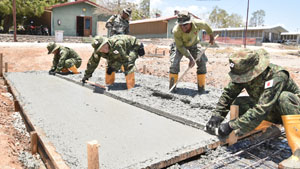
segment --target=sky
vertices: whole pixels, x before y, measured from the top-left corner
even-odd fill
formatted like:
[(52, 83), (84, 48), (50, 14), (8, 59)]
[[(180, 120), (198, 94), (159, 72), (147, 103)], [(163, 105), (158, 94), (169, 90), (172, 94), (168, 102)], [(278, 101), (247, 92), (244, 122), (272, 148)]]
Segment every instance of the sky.
[[(150, 0), (150, 9), (158, 9), (162, 12), (162, 16), (172, 16), (175, 9), (180, 10), (187, 10), (192, 13), (196, 15), (202, 19), (207, 20), (209, 14), (215, 6), (226, 10), (229, 14), (233, 13), (237, 13), (243, 17), (244, 23), (246, 20), (247, 8), (247, 4), (248, 0)], [(282, 26), (286, 29), (291, 32), (300, 32), (300, 0), (250, 0), (249, 11), (249, 21), (251, 17), (253, 12), (260, 9), (264, 10), (266, 14), (265, 19), (265, 26), (273, 26), (278, 25)], [(134, 0), (137, 2), (140, 0)]]

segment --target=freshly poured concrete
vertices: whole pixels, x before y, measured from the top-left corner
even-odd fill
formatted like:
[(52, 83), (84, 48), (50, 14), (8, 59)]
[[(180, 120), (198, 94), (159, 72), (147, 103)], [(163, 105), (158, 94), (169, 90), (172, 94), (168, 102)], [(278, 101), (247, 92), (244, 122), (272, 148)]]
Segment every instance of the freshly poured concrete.
[(217, 140), (217, 138), (202, 131), (173, 121), (119, 101), (97, 93), (93, 93), (92, 90), (88, 89), (68, 81), (49, 75), (45, 72), (27, 72), (25, 73), (8, 73), (7, 78), (18, 93), (18, 99), (34, 125), (44, 131), (48, 139), (56, 147), (56, 151), (61, 154), (63, 158), (70, 167), (80, 169), (87, 168), (86, 143), (92, 140), (97, 140), (100, 144), (99, 152), (100, 168), (110, 169), (125, 168), (141, 168), (149, 166), (162, 160), (166, 160), (184, 153), (204, 146)]

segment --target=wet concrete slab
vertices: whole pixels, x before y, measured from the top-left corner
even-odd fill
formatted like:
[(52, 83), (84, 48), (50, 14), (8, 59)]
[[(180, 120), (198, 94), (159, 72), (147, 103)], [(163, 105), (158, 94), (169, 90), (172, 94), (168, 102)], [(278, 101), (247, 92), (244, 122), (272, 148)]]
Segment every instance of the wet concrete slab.
[(98, 93), (94, 93), (92, 90), (56, 77), (50, 76), (45, 72), (25, 72), (23, 73), (10, 73), (6, 74), (8, 80), (18, 92), (17, 97), (24, 110), (31, 120), (33, 124), (44, 131), (48, 140), (53, 143), (57, 151), (71, 168), (87, 168), (87, 158), (86, 145), (88, 141), (96, 140), (100, 143), (99, 154), (100, 168), (112, 169), (121, 168), (143, 168), (149, 166), (153, 166), (158, 163), (204, 147), (219, 140), (214, 136), (210, 135), (203, 131), (179, 123), (136, 107)]

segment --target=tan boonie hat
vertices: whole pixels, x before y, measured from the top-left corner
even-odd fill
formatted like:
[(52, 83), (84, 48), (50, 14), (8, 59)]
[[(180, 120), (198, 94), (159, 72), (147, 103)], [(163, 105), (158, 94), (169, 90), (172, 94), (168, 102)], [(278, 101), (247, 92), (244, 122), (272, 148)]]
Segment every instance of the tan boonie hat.
[(125, 8), (124, 10), (123, 8), (123, 12), (127, 14), (129, 16), (131, 16), (132, 10), (129, 8)]
[(93, 44), (92, 42), (92, 46), (95, 50), (95, 52), (98, 52), (101, 48), (102, 46), (108, 42), (108, 38), (101, 36), (96, 36), (94, 39)]
[(232, 70), (228, 73), (231, 78), (232, 82), (237, 83), (246, 83), (252, 80), (258, 76), (268, 67), (270, 62), (269, 58), (269, 54), (263, 49), (253, 51), (249, 50), (241, 50), (236, 52), (229, 57), (230, 69)]
[(51, 54), (52, 53), (59, 48), (59, 44), (58, 46), (55, 42), (51, 42), (47, 45), (48, 53), (49, 54)]
[(189, 12), (184, 10), (184, 11), (179, 12), (177, 16), (177, 24), (182, 25), (193, 22), (191, 21), (191, 17)]

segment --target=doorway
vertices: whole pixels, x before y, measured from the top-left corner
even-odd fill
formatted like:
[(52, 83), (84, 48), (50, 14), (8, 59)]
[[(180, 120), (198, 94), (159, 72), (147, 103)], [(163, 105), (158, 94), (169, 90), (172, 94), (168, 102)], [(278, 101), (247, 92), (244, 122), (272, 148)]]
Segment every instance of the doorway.
[(77, 36), (88, 36), (92, 35), (92, 17), (88, 16), (77, 16), (76, 19), (76, 32)]

